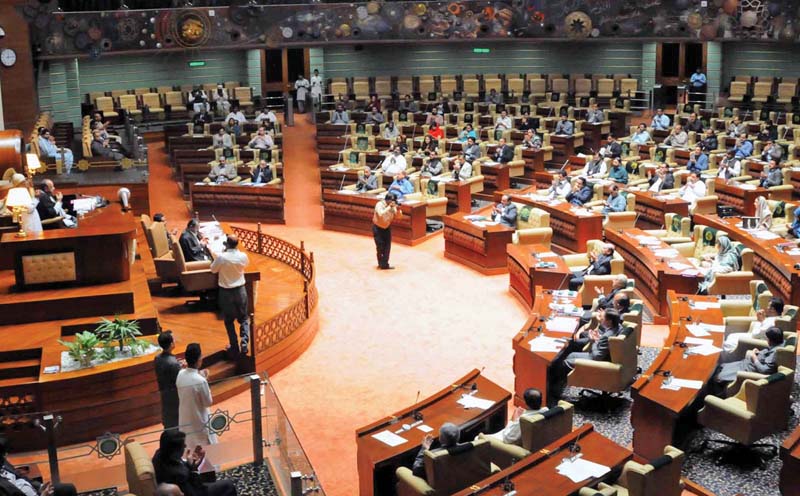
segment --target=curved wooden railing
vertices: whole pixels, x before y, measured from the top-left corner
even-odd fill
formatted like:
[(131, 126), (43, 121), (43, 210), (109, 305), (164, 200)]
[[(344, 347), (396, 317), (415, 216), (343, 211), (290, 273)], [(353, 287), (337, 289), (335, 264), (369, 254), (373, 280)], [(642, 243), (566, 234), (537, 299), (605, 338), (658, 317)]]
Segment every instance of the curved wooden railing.
[[(303, 295), (279, 313), (264, 321), (258, 321), (256, 314), (252, 326), (253, 357), (255, 371), (261, 371), (267, 368), (275, 370), (263, 362), (268, 362), (266, 355), (274, 347), (291, 336), (307, 322), (316, 308), (318, 301), (318, 293), (315, 284), (315, 270), (313, 253), (306, 252), (303, 241), (298, 247), (282, 239), (272, 236), (261, 231), (261, 224), (259, 223), (256, 231), (235, 226), (231, 226), (232, 231), (237, 235), (240, 245), (250, 252), (271, 258), (285, 264), (300, 274), (303, 279)], [(299, 348), (306, 348), (300, 344)]]

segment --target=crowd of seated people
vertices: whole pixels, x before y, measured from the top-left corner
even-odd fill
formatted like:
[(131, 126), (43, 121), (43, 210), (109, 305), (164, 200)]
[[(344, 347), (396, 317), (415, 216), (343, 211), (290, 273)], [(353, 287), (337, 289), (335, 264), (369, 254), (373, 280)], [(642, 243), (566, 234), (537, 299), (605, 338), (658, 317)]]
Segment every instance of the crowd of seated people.
[(29, 478), (30, 474), (26, 467), (16, 467), (8, 461), (7, 457), (9, 453), (10, 446), (8, 440), (4, 437), (0, 437), (0, 496), (77, 496), (77, 492), (74, 484), (64, 483), (53, 484), (49, 482), (43, 482)]

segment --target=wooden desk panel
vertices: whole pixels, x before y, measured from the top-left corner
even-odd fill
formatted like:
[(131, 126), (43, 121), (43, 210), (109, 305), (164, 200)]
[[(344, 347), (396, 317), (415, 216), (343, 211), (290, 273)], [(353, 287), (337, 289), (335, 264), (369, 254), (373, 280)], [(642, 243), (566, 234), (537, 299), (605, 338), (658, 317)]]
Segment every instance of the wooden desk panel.
[[(357, 461), (359, 480), (359, 495), (364, 496), (389, 496), (395, 494), (396, 477), (395, 470), (401, 466), (411, 466), (420, 446), (425, 434), (416, 428), (399, 433), (409, 441), (393, 448), (371, 437), (387, 429), (395, 433), (404, 424), (414, 423), (413, 415), (416, 411), (422, 414), (424, 424), (434, 429), (431, 434), (436, 436), (441, 425), (447, 422), (451, 422), (459, 426), (462, 441), (472, 440), (479, 432), (494, 432), (503, 428), (507, 419), (507, 404), (511, 396), (509, 392), (484, 377), (475, 369), (437, 393), (407, 408), (356, 431)], [(493, 406), (487, 410), (465, 409), (456, 402), (462, 394), (470, 391), (474, 383), (477, 388), (477, 396), (494, 402)]]
[[(482, 227), (477, 226), (464, 218), (467, 214), (459, 212), (443, 217), (444, 223), (445, 257), (462, 263), (484, 274), (500, 274), (507, 271), (506, 258), (506, 246), (511, 243), (514, 229), (499, 224)], [(488, 206), (476, 211), (474, 215), (480, 215), (490, 219), (493, 206)]]
[(448, 214), (459, 212), (470, 214), (471, 210), (472, 200), (471, 188), (471, 184), (465, 181), (451, 181), (445, 183), (445, 194), (448, 199), (447, 210)]
[[(582, 488), (596, 485), (619, 470), (625, 463), (633, 458), (633, 453), (595, 431), (591, 424), (585, 424), (543, 449), (530, 455), (519, 462), (456, 494), (455, 496), (479, 495), (484, 496), (504, 496), (509, 493), (502, 487), (507, 480), (513, 482), (517, 495), (556, 496), (568, 496), (576, 494)], [(591, 478), (575, 483), (570, 479), (557, 473), (556, 469), (569, 454), (569, 447), (576, 442), (580, 446), (582, 458), (607, 466), (611, 469), (605, 477)]]
[(583, 145), (583, 137), (565, 136), (550, 134), (550, 141), (554, 149), (553, 152), (553, 160), (562, 162), (567, 160), (571, 156), (575, 155), (577, 148)]
[(259, 222), (276, 223), (284, 223), (284, 193), (282, 185), (250, 186), (232, 183), (215, 184), (209, 183), (191, 183), (190, 188), (191, 209), (202, 217), (209, 218), (215, 217), (220, 220), (251, 220)]
[(342, 171), (330, 169), (326, 167), (324, 168), (320, 168), (321, 186), (323, 190), (338, 190), (345, 186), (356, 184), (358, 180), (358, 175), (359, 169), (350, 169)]
[(572, 252), (581, 252), (585, 251), (587, 241), (593, 239), (602, 239), (602, 225), (603, 215), (595, 212), (586, 216), (579, 216), (574, 213), (573, 208), (577, 208), (566, 202), (554, 203), (536, 200), (526, 193), (526, 190), (507, 190), (503, 192), (511, 195), (512, 201), (532, 206), (547, 211), (550, 215), (550, 226), (553, 230), (553, 243), (563, 247)]
[(591, 124), (585, 121), (584, 121), (581, 127), (580, 131), (584, 133), (584, 146), (593, 150), (598, 150), (602, 147), (602, 143), (611, 130), (611, 124), (609, 120), (603, 123), (595, 124)]
[[(699, 214), (694, 217), (695, 224), (706, 225), (727, 232), (732, 240), (740, 242), (754, 251), (754, 273), (771, 287), (775, 295), (780, 297), (787, 303), (793, 305), (800, 305), (800, 261), (800, 256), (792, 256), (782, 250), (782, 245), (788, 241), (781, 238), (770, 240), (762, 240), (754, 238), (750, 233), (741, 228), (741, 219), (737, 217), (721, 218), (716, 215), (707, 215)], [(795, 208), (788, 205), (785, 208)]]
[[(695, 293), (702, 276), (685, 276), (681, 274), (682, 270), (676, 270), (670, 267), (670, 262), (682, 263), (688, 265), (692, 265), (684, 256), (679, 256), (668, 259), (656, 257), (652, 249), (639, 243), (636, 236), (648, 236), (645, 232), (637, 228), (621, 231), (613, 230), (604, 230), (607, 241), (615, 245), (617, 251), (625, 260), (626, 273), (636, 279), (636, 287), (654, 311), (654, 323), (665, 323), (668, 316), (669, 304), (666, 291), (671, 290), (685, 295)], [(667, 244), (662, 242), (654, 248), (661, 249), (667, 249), (671, 247)]]
[(645, 229), (659, 229), (663, 227), (664, 223), (664, 215), (667, 213), (674, 213), (684, 217), (689, 216), (689, 203), (679, 198), (666, 198), (662, 195), (647, 191), (634, 190), (627, 190), (636, 197), (635, 210), (639, 216), (636, 223)]
[[(328, 229), (372, 236), (372, 220), (375, 206), (379, 200), (376, 196), (365, 194), (343, 194), (336, 191), (323, 191), (323, 201), (324, 217), (323, 228)], [(408, 245), (415, 245), (427, 239), (426, 234), (426, 205), (422, 202), (407, 202), (399, 206), (403, 216), (395, 219), (392, 225), (392, 240)]]
[[(560, 256), (542, 258), (533, 254), (543, 253), (549, 251), (544, 245), (526, 245), (507, 245), (507, 263), (509, 275), (509, 287), (514, 295), (529, 307), (533, 307), (536, 295), (535, 289), (538, 285), (546, 290), (567, 288), (571, 272), (569, 268)], [(553, 268), (536, 267), (540, 262), (552, 262), (557, 265)]]
[(552, 160), (553, 153), (551, 149), (546, 151), (542, 149), (537, 150), (529, 149), (522, 149), (522, 157), (525, 161), (525, 172), (524, 177), (532, 178), (534, 173), (546, 170), (545, 169), (545, 162)]
[(800, 427), (796, 427), (794, 431), (790, 434), (782, 444), (780, 448), (780, 457), (783, 463), (780, 473), (779, 487), (783, 496), (796, 496), (800, 495)]
[[(719, 302), (718, 296), (679, 295), (669, 290), (668, 297), (670, 304), (670, 332), (660, 353), (650, 367), (631, 387), (631, 395), (633, 402), (631, 413), (631, 423), (634, 429), (633, 447), (636, 454), (647, 459), (653, 459), (663, 454), (663, 448), (668, 444), (680, 446), (683, 435), (694, 423), (694, 416), (707, 392), (705, 387), (699, 389), (683, 388), (678, 391), (661, 388), (664, 381), (663, 371), (669, 371), (672, 376), (682, 379), (701, 380), (704, 384), (712, 379), (720, 357), (719, 353), (707, 356), (693, 355), (686, 357), (680, 344), (691, 334), (686, 328), (690, 316), (693, 321), (711, 324), (723, 324), (722, 309), (698, 310), (690, 306), (690, 302), (698, 301)], [(712, 339), (715, 345), (721, 349), (725, 334), (713, 332), (706, 339)]]
[(737, 185), (729, 184), (720, 178), (715, 181), (715, 192), (714, 194), (718, 196), (721, 203), (732, 206), (740, 215), (749, 216), (755, 215), (755, 208), (754, 204), (756, 197), (761, 196), (768, 197), (769, 193), (767, 189), (759, 187), (752, 189), (743, 189)]
[(481, 165), (481, 172), (484, 177), (484, 188), (483, 195), (490, 195), (496, 190), (505, 190), (511, 188), (511, 178), (524, 175), (524, 165), (516, 165), (512, 166), (508, 164), (492, 163), (483, 162)]

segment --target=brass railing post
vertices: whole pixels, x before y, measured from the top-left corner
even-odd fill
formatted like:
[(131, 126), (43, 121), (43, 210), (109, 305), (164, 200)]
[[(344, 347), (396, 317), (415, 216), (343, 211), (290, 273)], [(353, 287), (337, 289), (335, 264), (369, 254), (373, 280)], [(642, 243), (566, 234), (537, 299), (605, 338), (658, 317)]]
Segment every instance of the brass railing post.
[(263, 464), (264, 452), (262, 424), (261, 384), (261, 379), (258, 374), (254, 374), (249, 377), (250, 383), (252, 422), (252, 436), (254, 463), (257, 467)]
[(306, 318), (309, 318), (310, 314), (310, 309), (309, 292), (308, 281), (303, 280), (303, 284), (304, 288), (304, 292), (305, 312)]
[(258, 251), (257, 249), (258, 254), (263, 255), (262, 248), (262, 230), (260, 221), (257, 225), (257, 243)]

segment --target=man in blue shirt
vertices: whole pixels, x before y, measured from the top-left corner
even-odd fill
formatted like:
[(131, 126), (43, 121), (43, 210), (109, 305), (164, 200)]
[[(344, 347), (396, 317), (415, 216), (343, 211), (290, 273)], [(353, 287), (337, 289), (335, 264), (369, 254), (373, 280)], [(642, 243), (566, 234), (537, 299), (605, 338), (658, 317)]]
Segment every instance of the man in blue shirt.
[(626, 169), (621, 166), (621, 162), (618, 157), (613, 159), (611, 168), (608, 175), (608, 179), (616, 183), (621, 184), (628, 184), (628, 173)]
[(703, 153), (701, 145), (696, 145), (693, 152), (690, 155), (689, 160), (687, 164), (687, 170), (690, 172), (696, 172), (699, 174), (709, 169), (709, 159), (707, 154)]
[(554, 134), (561, 135), (572, 136), (574, 132), (574, 126), (573, 122), (569, 121), (566, 115), (562, 115), (555, 128)]
[(668, 130), (670, 126), (670, 120), (668, 116), (663, 113), (663, 109), (658, 108), (656, 112), (652, 119), (651, 126), (653, 129), (660, 130)]
[(591, 186), (587, 185), (586, 179), (582, 177), (579, 177), (574, 180), (572, 191), (566, 195), (566, 200), (572, 204), (578, 206), (582, 206), (586, 203), (590, 202), (593, 196), (593, 191)]
[(651, 137), (644, 123), (638, 125), (637, 131), (636, 131), (631, 138), (631, 142), (640, 145), (644, 145), (648, 143), (651, 139)]
[(747, 134), (741, 134), (737, 140), (734, 150), (736, 154), (736, 159), (743, 159), (751, 156), (753, 151), (753, 145), (751, 141), (747, 139)]
[(701, 89), (706, 85), (707, 79), (705, 75), (698, 66), (695, 73), (691, 75), (690, 82), (692, 86), (692, 89), (696, 90)]
[(38, 143), (40, 152), (44, 157), (53, 158), (60, 161), (62, 158), (61, 150), (63, 150), (63, 165), (66, 173), (70, 174), (71, 169), (74, 162), (74, 158), (71, 149), (65, 148), (60, 149), (57, 145), (53, 137), (48, 129), (41, 127), (39, 131)]
[(395, 177), (389, 188), (389, 192), (394, 193), (398, 201), (401, 201), (406, 194), (410, 194), (414, 192), (414, 188), (412, 183), (407, 179), (405, 171), (401, 171), (395, 175)]
[(611, 212), (624, 212), (627, 207), (627, 199), (619, 192), (619, 185), (613, 184), (610, 190), (610, 194), (602, 211), (603, 215), (606, 215)]

